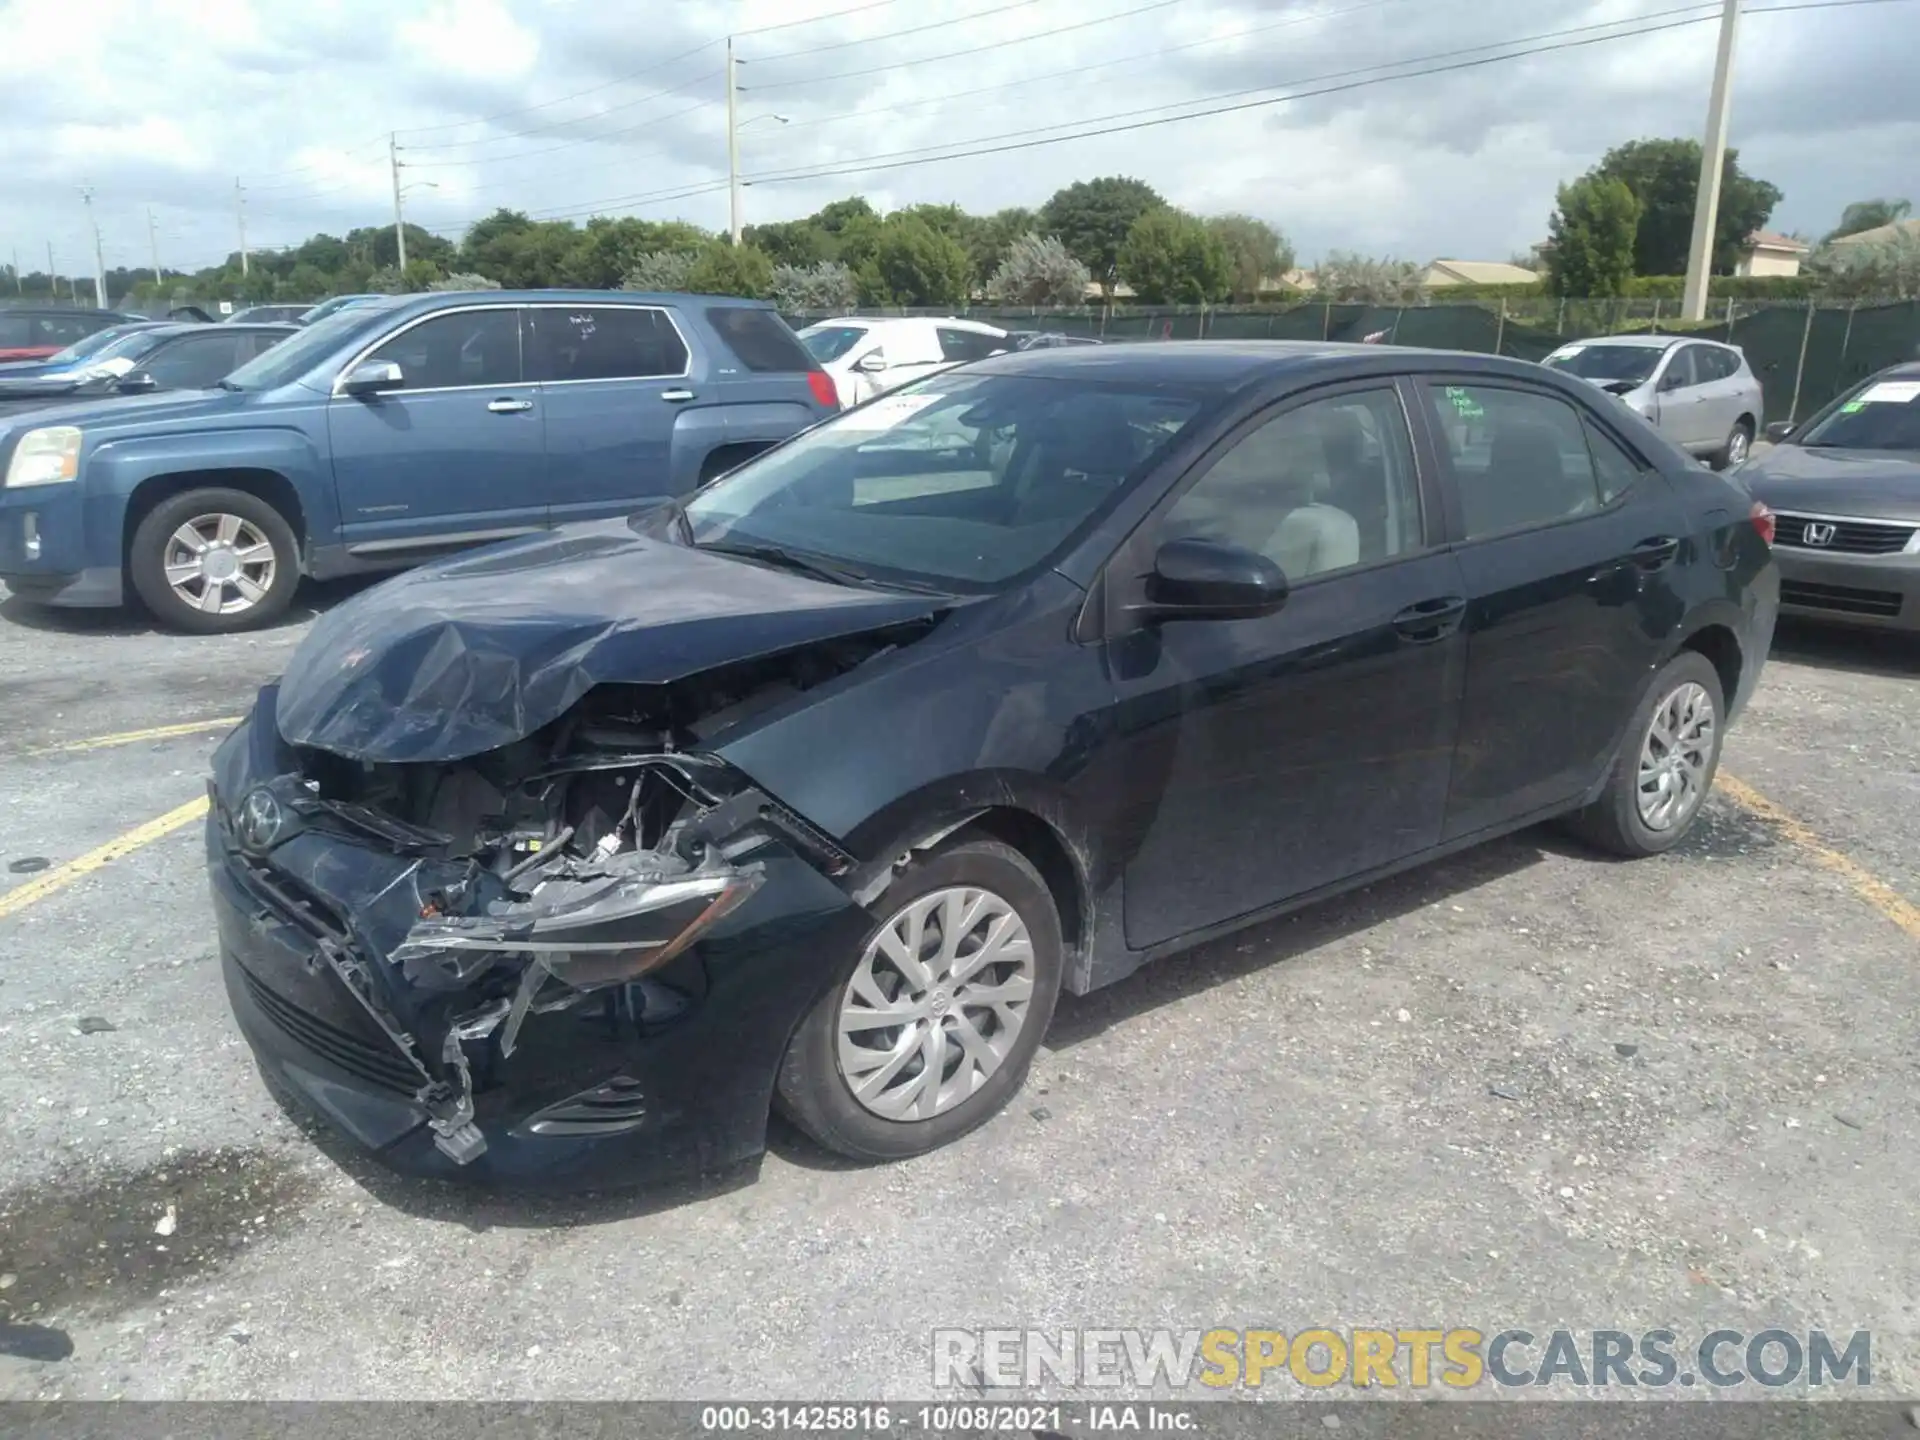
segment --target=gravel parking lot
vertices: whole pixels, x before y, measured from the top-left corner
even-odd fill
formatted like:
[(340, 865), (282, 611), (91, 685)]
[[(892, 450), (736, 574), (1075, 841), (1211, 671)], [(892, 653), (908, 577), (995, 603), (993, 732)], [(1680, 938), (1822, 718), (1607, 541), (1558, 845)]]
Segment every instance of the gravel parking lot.
[(702, 1192), (531, 1204), (398, 1182), (332, 1151), (275, 1107), (226, 1014), (192, 807), (221, 728), (284, 663), (313, 610), (261, 635), (206, 639), (157, 634), (124, 616), (50, 617), (8, 600), (0, 612), (0, 1215), (0, 1397), (904, 1397), (930, 1394), (934, 1327), (1440, 1326), (1872, 1331), (1875, 1393), (1920, 1390), (1920, 1228), (1915, 1216), (1920, 1080), (1920, 646), (1786, 628), (1701, 828), (1677, 854), (1638, 864), (1606, 863), (1549, 833), (1524, 834), (1150, 969), (1090, 999), (1065, 999), (1026, 1095), (958, 1146), (893, 1168), (847, 1169), (779, 1126), (760, 1170)]

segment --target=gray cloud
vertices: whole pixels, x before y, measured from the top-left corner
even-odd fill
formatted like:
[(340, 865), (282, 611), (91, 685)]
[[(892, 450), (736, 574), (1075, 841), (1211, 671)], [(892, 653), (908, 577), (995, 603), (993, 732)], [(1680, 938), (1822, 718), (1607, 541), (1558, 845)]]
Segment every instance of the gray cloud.
[[(0, 86), (0, 259), (14, 245), (31, 268), (52, 239), (69, 269), (89, 245), (77, 187), (93, 185), (111, 265), (147, 263), (146, 207), (156, 209), (166, 264), (207, 264), (234, 248), (233, 177), (246, 181), (251, 239), (264, 246), (391, 220), (385, 132), (399, 129), (413, 220), (450, 233), (500, 205), (555, 214), (622, 197), (717, 187), (633, 213), (724, 226), (725, 136), (717, 40), (731, 21), (743, 31), (848, 6), (848, 0), (608, 5), (579, 0), (342, 0), (298, 7), (261, 0), (101, 0), (100, 49), (64, 65), (61, 86), (44, 84), (44, 56), (74, 54), (72, 9), (56, 0), (9, 0)], [(1281, 224), (1308, 257), (1334, 248), (1497, 259), (1543, 235), (1555, 187), (1628, 138), (1698, 133), (1715, 31), (1712, 24), (1046, 147), (813, 179), (763, 179), (745, 191), (749, 220), (785, 218), (854, 192), (882, 206), (953, 199), (973, 210), (1037, 204), (1062, 183), (1100, 173), (1131, 173), (1197, 209), (1245, 209)], [(1245, 90), (1271, 91), (1312, 77), (1676, 7), (1665, 0), (1188, 0), (1117, 19), (1146, 0), (1037, 0), (973, 21), (887, 38), (892, 31), (999, 8), (1006, 0), (919, 0), (741, 38), (743, 115), (763, 118), (741, 134), (743, 168), (758, 177), (993, 136), (1045, 137), (1053, 127)], [(1821, 231), (1849, 199), (1920, 191), (1908, 73), (1920, 2), (1748, 17), (1743, 32), (1732, 136), (1745, 165), (1787, 192), (1775, 226)]]

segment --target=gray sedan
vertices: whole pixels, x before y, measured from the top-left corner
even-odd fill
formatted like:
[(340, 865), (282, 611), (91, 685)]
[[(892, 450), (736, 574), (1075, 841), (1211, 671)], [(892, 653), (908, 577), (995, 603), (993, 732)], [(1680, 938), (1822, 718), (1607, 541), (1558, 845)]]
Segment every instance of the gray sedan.
[(1668, 335), (1620, 335), (1569, 343), (1546, 357), (1545, 364), (1587, 380), (1616, 395), (1676, 445), (1722, 470), (1744, 462), (1763, 419), (1762, 387), (1737, 346)]
[(1781, 611), (1845, 624), (1920, 631), (1920, 362), (1886, 369), (1847, 392), (1799, 427), (1769, 426), (1776, 447), (1742, 467), (1739, 475), (1754, 496), (1776, 512), (1775, 552), (1782, 576)]

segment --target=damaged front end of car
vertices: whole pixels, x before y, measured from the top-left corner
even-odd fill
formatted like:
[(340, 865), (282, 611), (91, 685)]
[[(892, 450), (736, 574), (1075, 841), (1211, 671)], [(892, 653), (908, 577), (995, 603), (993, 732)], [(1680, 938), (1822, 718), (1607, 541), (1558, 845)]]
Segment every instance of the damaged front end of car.
[[(467, 1168), (506, 1136), (594, 1138), (714, 1104), (705, 1064), (712, 1038), (645, 1048), (718, 987), (734, 987), (724, 1024), (767, 1079), (741, 1106), (764, 1105), (789, 1016), (816, 981), (752, 939), (760, 931), (792, 937), (857, 929), (856, 858), (704, 748), (717, 733), (895, 642), (882, 634), (665, 685), (599, 685), (568, 713), (503, 748), (452, 761), (385, 763), (288, 743), (276, 725), (277, 688), (264, 690), (253, 714), (216, 755), (209, 842), (224, 947), (237, 968), (242, 1024), (260, 1052), (264, 1031), (291, 1074), (335, 1076), (308, 1095), (338, 1096), (341, 1068), (405, 1095), (445, 1160)], [(721, 975), (697, 953), (702, 942), (732, 931), (739, 960)], [(350, 1050), (349, 1022), (324, 1012), (343, 992), (362, 1013), (356, 1033), (385, 1057)], [(489, 1092), (517, 1086), (523, 1098), (484, 1124), (476, 1117)], [(544, 1058), (521, 1057), (544, 1025)], [(547, 1020), (561, 1015), (591, 1023), (561, 1032)], [(654, 1066), (643, 1086), (635, 1060)]]

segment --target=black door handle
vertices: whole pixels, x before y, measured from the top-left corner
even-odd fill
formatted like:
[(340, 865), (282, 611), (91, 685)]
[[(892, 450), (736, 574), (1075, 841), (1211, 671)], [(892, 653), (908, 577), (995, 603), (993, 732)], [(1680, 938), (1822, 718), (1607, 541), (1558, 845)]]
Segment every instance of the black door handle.
[(1390, 623), (1400, 637), (1412, 643), (1430, 643), (1446, 637), (1458, 629), (1466, 610), (1465, 598), (1446, 595), (1407, 606), (1396, 614)]
[(1628, 552), (1627, 560), (1643, 570), (1657, 570), (1671, 563), (1675, 558), (1679, 545), (1678, 538), (1661, 536), (1642, 540)]

